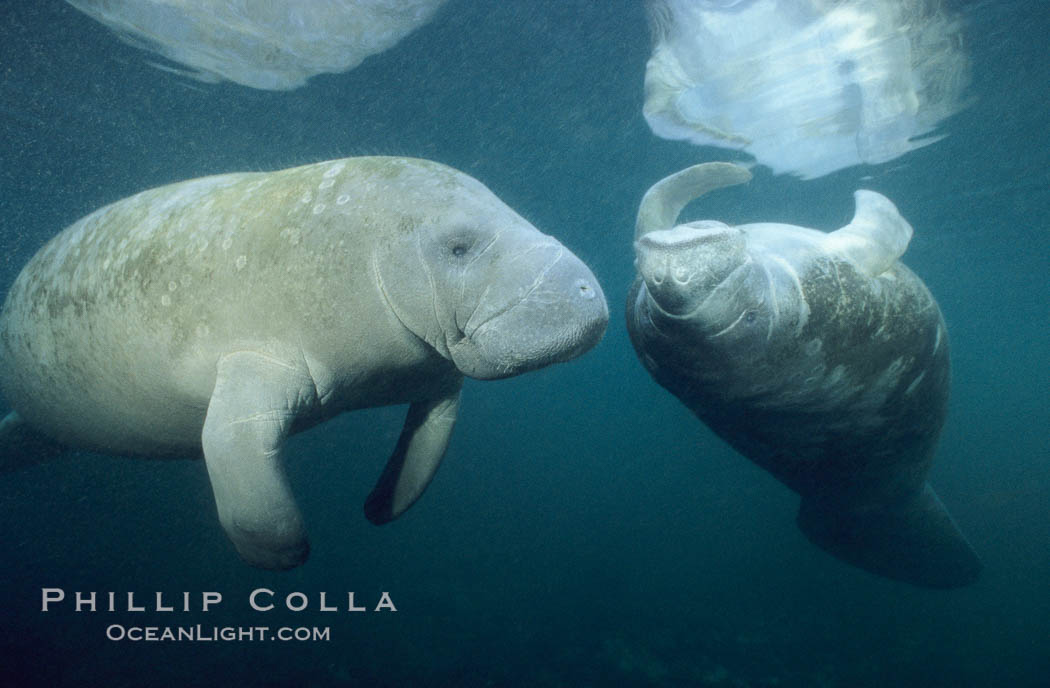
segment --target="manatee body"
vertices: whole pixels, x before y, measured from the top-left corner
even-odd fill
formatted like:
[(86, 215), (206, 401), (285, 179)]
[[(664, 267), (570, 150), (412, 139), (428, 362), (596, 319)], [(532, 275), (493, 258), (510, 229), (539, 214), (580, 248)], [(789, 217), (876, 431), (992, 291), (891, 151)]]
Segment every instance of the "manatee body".
[(222, 525), (245, 561), (264, 568), (290, 568), (304, 561), (309, 551), (303, 523), (283, 473), (285, 438), (350, 409), (410, 403), (401, 437), (366, 506), (366, 515), (376, 524), (394, 519), (417, 499), (434, 474), (448, 444), (464, 376), (488, 380), (515, 375), (579, 356), (599, 341), (609, 318), (603, 293), (590, 270), (558, 241), (538, 231), (473, 178), (435, 162), (391, 156), (328, 161), (276, 172), (219, 175), (151, 189), (93, 212), (56, 236), (27, 264), (9, 291), (0, 319), (0, 386), (12, 411), (0, 424), (0, 466), (16, 467), (69, 447), (144, 457), (204, 456)]
[(751, 175), (739, 166), (715, 162), (686, 169), (656, 184), (641, 201), (636, 232), (636, 263), (639, 274), (627, 301), (628, 331), (640, 359), (658, 383), (674, 394), (721, 438), (803, 497), (797, 523), (810, 540), (844, 561), (881, 575), (929, 587), (954, 587), (974, 582), (982, 566), (926, 480), (945, 415), (949, 391), (948, 337), (940, 309), (920, 279), (899, 262), (913, 231), (888, 199), (872, 191), (856, 191), (856, 215), (849, 225), (830, 233), (790, 225), (762, 223), (732, 226), (710, 220), (675, 225), (685, 204), (713, 189), (747, 181)]

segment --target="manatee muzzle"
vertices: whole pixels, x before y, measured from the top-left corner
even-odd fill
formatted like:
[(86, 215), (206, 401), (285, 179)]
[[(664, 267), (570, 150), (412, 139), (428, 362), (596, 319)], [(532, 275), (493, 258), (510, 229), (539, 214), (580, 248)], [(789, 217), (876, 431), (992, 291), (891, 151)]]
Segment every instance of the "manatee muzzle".
[(714, 221), (702, 221), (677, 226), (671, 229), (652, 231), (641, 236), (635, 243), (637, 269), (650, 296), (660, 310), (670, 315), (683, 316), (691, 312), (745, 260), (745, 242), (743, 233), (739, 229)]
[(460, 371), (475, 378), (490, 379), (512, 376), (554, 363), (568, 361), (586, 352), (598, 343), (605, 331), (608, 321), (608, 306), (598, 281), (584, 263), (564, 248), (544, 268), (534, 282), (523, 289), (519, 297), (479, 322), (469, 324), (464, 330), (464, 339), (450, 352)]

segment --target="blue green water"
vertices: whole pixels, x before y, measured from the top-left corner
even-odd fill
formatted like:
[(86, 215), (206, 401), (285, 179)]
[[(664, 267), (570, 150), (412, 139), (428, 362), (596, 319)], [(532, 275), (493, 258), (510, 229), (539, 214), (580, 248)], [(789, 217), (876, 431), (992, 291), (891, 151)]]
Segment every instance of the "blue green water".
[[(218, 525), (204, 466), (198, 462), (148, 462), (85, 454), (0, 477), (0, 686), (954, 686), (1050, 686), (1050, 279), (1050, 59), (1050, 5), (1020, 0), (954, 4), (969, 21), (966, 44), (973, 63), (972, 105), (947, 123), (948, 138), (878, 168), (855, 168), (806, 183), (760, 172), (749, 186), (705, 198), (695, 215), (735, 221), (770, 220), (831, 229), (850, 220), (854, 188), (872, 188), (892, 198), (917, 232), (903, 260), (923, 278), (944, 310), (953, 346), (952, 404), (931, 481), (986, 564), (978, 584), (949, 592), (916, 589), (852, 569), (811, 546), (793, 525), (798, 498), (724, 445), (643, 371), (626, 337), (621, 307), (633, 274), (631, 238), (638, 200), (653, 181), (719, 153), (653, 137), (642, 118), (642, 79), (650, 48), (642, 6), (625, 0), (451, 0), (429, 25), (349, 73), (317, 77), (305, 88), (283, 94), (200, 84), (149, 67), (145, 54), (116, 41), (104, 28), (59, 1), (6, 0), (0, 7), (0, 282), (6, 286), (45, 240), (93, 209), (148, 187), (216, 172), (271, 169), (356, 154), (398, 154), (436, 159), (473, 175), (541, 229), (558, 237), (593, 268), (609, 299), (613, 319), (601, 345), (577, 361), (502, 382), (468, 382), (455, 435), (440, 472), (419, 503), (395, 523), (377, 528), (365, 521), (361, 507), (397, 438), (404, 408), (375, 409), (341, 417), (292, 440), (288, 470), (314, 546), (308, 564), (286, 574), (260, 571), (241, 564)], [(106, 639), (110, 624), (328, 627), (330, 640), (312, 642), (131, 642)], [(195, 612), (73, 612), (69, 604), (41, 613), (41, 587), (172, 598), (190, 591)], [(256, 587), (308, 595), (308, 610), (255, 612), (247, 604)], [(345, 607), (346, 590), (371, 607), (388, 590), (398, 613), (319, 612), (319, 593)], [(224, 603), (207, 613), (198, 611), (202, 591), (221, 591)]]

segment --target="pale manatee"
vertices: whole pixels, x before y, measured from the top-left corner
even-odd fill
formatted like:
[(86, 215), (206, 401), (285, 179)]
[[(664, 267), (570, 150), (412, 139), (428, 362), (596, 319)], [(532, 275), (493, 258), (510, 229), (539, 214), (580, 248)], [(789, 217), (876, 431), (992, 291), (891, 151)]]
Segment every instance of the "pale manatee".
[(609, 318), (604, 296), (592, 272), (557, 240), (538, 231), (475, 179), (436, 162), (396, 157), (365, 157), (329, 161), (275, 172), (218, 175), (148, 190), (95, 211), (57, 235), (29, 261), (9, 291), (0, 319), (0, 386), (12, 410), (0, 427), (0, 466), (18, 467), (65, 448), (86, 448), (112, 454), (152, 457), (203, 455), (222, 525), (244, 561), (263, 568), (284, 569), (303, 563), (309, 550), (302, 519), (285, 480), (283, 446), (287, 437), (350, 409), (410, 403), (401, 437), (365, 507), (367, 518), (379, 524), (397, 517), (419, 497), (443, 458), (457, 413), (463, 378), (500, 379), (577, 357), (599, 342)]
[(369, 57), (385, 51), (430, 20), (447, 0), (311, 0), (307, 2), (242, 0), (66, 0), (72, 6), (111, 29), (122, 40), (135, 47), (155, 53), (182, 67), (175, 67), (153, 62), (154, 67), (212, 84), (227, 80), (256, 89), (287, 90), (303, 87), (309, 78), (324, 73), (339, 73), (353, 68)]
[(684, 205), (709, 191), (751, 179), (746, 169), (723, 162), (690, 167), (655, 184), (642, 199), (636, 227), (636, 264), (639, 274), (626, 302), (628, 331), (641, 361), (658, 383), (674, 394), (722, 439), (802, 496), (797, 524), (810, 540), (842, 560), (887, 577), (929, 587), (956, 587), (974, 582), (982, 565), (926, 480), (945, 418), (949, 389), (948, 339), (941, 311), (921, 280), (899, 262), (913, 231), (889, 200), (873, 191), (856, 191), (856, 214), (849, 225), (830, 233), (790, 225), (766, 223), (731, 226), (712, 220), (675, 225)]

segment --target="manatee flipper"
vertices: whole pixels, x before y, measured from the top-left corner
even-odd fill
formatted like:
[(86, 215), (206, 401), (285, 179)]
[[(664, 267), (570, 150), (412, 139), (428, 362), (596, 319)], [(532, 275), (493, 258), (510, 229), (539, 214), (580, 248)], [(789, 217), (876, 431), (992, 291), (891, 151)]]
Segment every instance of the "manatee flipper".
[(803, 498), (797, 520), (798, 526), (811, 541), (839, 559), (873, 573), (918, 585), (935, 588), (952, 588), (968, 585), (976, 580), (982, 567), (977, 555), (961, 533), (941, 501), (929, 485), (925, 484), (914, 497), (896, 505), (859, 510), (827, 508), (817, 500)]
[(745, 167), (730, 163), (715, 162), (695, 165), (668, 176), (655, 184), (646, 192), (640, 204), (636, 222), (635, 240), (650, 231), (668, 229), (674, 226), (681, 211), (688, 203), (714, 190), (747, 182), (753, 177)]
[(27, 424), (16, 411), (10, 411), (0, 422), (0, 473), (13, 471), (48, 460), (64, 452), (66, 448), (38, 432)]
[(460, 399), (460, 389), (459, 385), (449, 395), (435, 399), (411, 404), (400, 436), (394, 451), (376, 485), (366, 500), (364, 509), (366, 517), (374, 524), (381, 525), (398, 517), (418, 499), (432, 479), (446, 451), (457, 416)]
[(890, 200), (878, 193), (866, 190), (858, 190), (854, 194), (856, 208), (854, 217), (849, 224), (827, 235), (824, 239), (824, 248), (830, 252), (836, 253), (851, 261), (865, 274), (871, 277), (878, 276), (893, 266), (905, 251), (913, 234), (912, 227), (900, 214), (897, 208)]
[(217, 367), (217, 375), (202, 432), (202, 446), (221, 524), (242, 558), (248, 563), (265, 569), (287, 569), (301, 564), (308, 557), (309, 547), (301, 516), (287, 483), (283, 465), (283, 446), (297, 415), (310, 410), (317, 402), (317, 392), (305, 361), (292, 361), (253, 351), (239, 351), (222, 356)]

